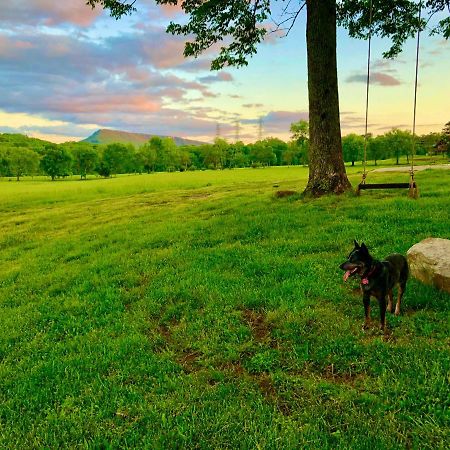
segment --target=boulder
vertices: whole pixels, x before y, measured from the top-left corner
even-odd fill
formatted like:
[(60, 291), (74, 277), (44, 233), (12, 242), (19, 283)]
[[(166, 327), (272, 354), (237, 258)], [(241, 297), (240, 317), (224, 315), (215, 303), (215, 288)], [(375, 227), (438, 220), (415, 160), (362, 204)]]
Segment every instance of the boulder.
[(407, 252), (407, 256), (411, 274), (416, 278), (427, 284), (433, 285), (439, 289), (443, 290), (450, 293), (450, 240), (438, 238), (428, 238), (412, 246)]

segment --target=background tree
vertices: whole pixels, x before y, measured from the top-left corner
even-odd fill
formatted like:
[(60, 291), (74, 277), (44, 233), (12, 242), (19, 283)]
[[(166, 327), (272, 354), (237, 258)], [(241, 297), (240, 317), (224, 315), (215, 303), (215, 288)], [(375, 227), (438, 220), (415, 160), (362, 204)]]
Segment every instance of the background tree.
[(138, 152), (140, 159), (144, 169), (147, 173), (154, 172), (157, 159), (157, 152), (155, 147), (151, 145), (150, 141), (141, 146)]
[(415, 151), (417, 155), (428, 155), (426, 154), (432, 155), (434, 150), (434, 146), (443, 138), (441, 133), (432, 132), (425, 135), (416, 136), (416, 142)]
[(1, 177), (12, 176), (9, 159), (9, 152), (7, 148), (3, 146), (0, 146), (0, 175)]
[(309, 123), (304, 120), (299, 120), (301, 121), (291, 123), (290, 129), (292, 142), (291, 141), (291, 146), (292, 160), (294, 164), (309, 164)]
[(386, 154), (396, 159), (396, 164), (399, 165), (399, 160), (401, 156), (406, 156), (409, 162), (409, 156), (412, 152), (413, 142), (413, 138), (411, 132), (398, 129), (396, 128), (384, 134), (383, 143), (386, 150)]
[(270, 144), (267, 140), (262, 140), (254, 143), (251, 147), (249, 155), (254, 167), (259, 166), (270, 166), (276, 163), (276, 156)]
[(287, 143), (278, 138), (273, 137), (269, 137), (264, 140), (267, 146), (271, 148), (273, 153), (275, 154), (276, 159), (277, 160), (273, 163), (279, 166), (283, 165), (283, 155), (286, 151), (288, 147)]
[(73, 168), (74, 173), (80, 175), (81, 179), (86, 179), (88, 174), (94, 173), (96, 166), (97, 168), (99, 158), (98, 153), (90, 144), (80, 143), (72, 148)]
[(343, 137), (342, 140), (343, 149), (344, 161), (353, 163), (352, 164), (353, 167), (356, 160), (362, 160), (364, 153), (364, 137), (356, 134), (350, 134)]
[(37, 171), (39, 167), (39, 155), (34, 151), (27, 148), (19, 148), (21, 147), (12, 149), (7, 157), (9, 164), (9, 170), (16, 178), (18, 182), (22, 176), (27, 175), (34, 175)]
[(54, 181), (56, 177), (64, 177), (68, 176), (71, 172), (72, 159), (70, 155), (67, 150), (62, 147), (59, 147), (55, 144), (48, 144), (45, 149), (41, 160), (40, 165), (43, 171)]
[(189, 150), (189, 146), (182, 146), (178, 148), (180, 170), (185, 171), (187, 171), (189, 167), (190, 167), (192, 162), (191, 159), (191, 154)]
[(108, 144), (103, 154), (102, 161), (104, 166), (108, 167), (111, 174), (118, 174), (130, 172), (130, 163), (134, 158), (134, 153), (132, 149), (128, 146), (124, 144), (118, 143)]
[(246, 151), (246, 146), (241, 140), (229, 145), (228, 152), (228, 168), (242, 167), (246, 167), (248, 164), (248, 159)]
[[(307, 44), (310, 137), (310, 173), (305, 193), (315, 195), (327, 193), (342, 193), (350, 188), (343, 161), (339, 115), (336, 52), (336, 22), (348, 29), (351, 37), (367, 38), (370, 29), (372, 34), (391, 39), (392, 45), (385, 56), (394, 56), (399, 53), (405, 40), (426, 25), (426, 19), (418, 21), (418, 5), (413, 1), (373, 0), (372, 24), (369, 25), (369, 3), (365, 0), (306, 0), (299, 3), (298, 9), (284, 23), (290, 19), (293, 25), (301, 10), (306, 6), (307, 16), (306, 38)], [(170, 23), (168, 31), (174, 34), (194, 37), (193, 41), (185, 43), (185, 56), (197, 56), (217, 43), (221, 45), (219, 54), (212, 62), (212, 69), (221, 69), (224, 65), (239, 66), (247, 64), (247, 58), (255, 53), (267, 30), (264, 23), (271, 13), (271, 0), (182, 0), (155, 0), (160, 4), (179, 4), (190, 18), (181, 24)], [(109, 10), (115, 18), (133, 12), (135, 1), (109, 0), (87, 0), (92, 7), (99, 3)], [(449, 9), (449, 0), (426, 0), (425, 5), (430, 16)], [(431, 32), (443, 34), (447, 39), (450, 35), (450, 19), (446, 16)]]
[(223, 144), (221, 145), (208, 144), (201, 147), (203, 158), (203, 163), (204, 167), (211, 169), (217, 169), (221, 167), (221, 162), (223, 159), (223, 151), (225, 147)]
[(309, 140), (309, 125), (308, 121), (303, 120), (299, 120), (301, 121), (291, 123), (290, 127), (291, 137), (292, 140), (297, 142), (300, 145)]
[(442, 138), (443, 142), (447, 145), (447, 156), (449, 156), (450, 158), (450, 121), (446, 123), (442, 131)]
[(387, 155), (386, 148), (384, 141), (384, 136), (378, 136), (374, 138), (369, 135), (367, 143), (367, 160), (374, 160), (374, 165), (376, 166), (378, 160), (386, 158)]
[(288, 145), (288, 147), (284, 153), (283, 154), (282, 160), (284, 165), (288, 165), (298, 164), (300, 153), (299, 149), (296, 142), (295, 141), (291, 141)]
[(162, 152), (164, 156), (164, 162), (165, 170), (171, 172), (177, 170), (179, 170), (180, 166), (180, 153), (176, 144), (174, 140), (169, 137), (165, 137), (167, 138), (162, 138)]

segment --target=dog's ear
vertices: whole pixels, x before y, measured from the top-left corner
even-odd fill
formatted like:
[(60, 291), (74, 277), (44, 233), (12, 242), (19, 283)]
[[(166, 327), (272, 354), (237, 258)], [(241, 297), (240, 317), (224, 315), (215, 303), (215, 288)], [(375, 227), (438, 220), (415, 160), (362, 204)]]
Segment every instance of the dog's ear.
[(364, 243), (361, 243), (361, 247), (360, 247), (362, 251), (368, 254), (368, 249)]
[(354, 243), (355, 248), (358, 248), (359, 250), (360, 246), (356, 240), (355, 238)]

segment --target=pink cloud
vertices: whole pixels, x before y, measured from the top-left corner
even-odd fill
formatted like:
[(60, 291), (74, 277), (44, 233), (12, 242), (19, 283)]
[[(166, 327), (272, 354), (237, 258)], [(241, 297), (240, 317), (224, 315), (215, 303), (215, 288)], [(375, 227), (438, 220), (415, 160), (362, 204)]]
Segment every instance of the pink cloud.
[[(370, 83), (382, 86), (394, 86), (402, 84), (398, 79), (390, 75), (384, 73), (378, 72), (372, 72), (370, 79)], [(367, 83), (367, 76), (362, 74), (358, 74), (347, 77), (345, 81), (348, 82)]]
[(160, 5), (160, 8), (163, 15), (171, 19), (184, 12), (180, 4), (176, 4), (178, 5)]
[(4, 35), (0, 35), (0, 56), (7, 57), (20, 57), (20, 54), (28, 50), (35, 48), (34, 44), (28, 40), (12, 38), (8, 36)]
[(66, 0), (62, 1), (50, 0), (13, 0), (15, 1), (2, 3), (2, 11), (0, 23), (7, 23), (21, 25), (27, 24), (32, 25), (45, 24), (43, 25), (52, 26), (63, 23), (71, 23), (81, 27), (85, 27), (93, 23), (98, 16), (102, 14), (102, 8), (97, 8), (93, 10), (87, 6), (83, 0)]
[(83, 113), (98, 113), (102, 114), (109, 113), (117, 113), (118, 111), (126, 113), (153, 113), (161, 110), (161, 105), (159, 101), (144, 95), (132, 94), (114, 94), (103, 93), (95, 95), (95, 94), (80, 98), (69, 98), (51, 99), (47, 104), (52, 110), (64, 113), (76, 114)]
[(151, 45), (147, 42), (142, 42), (142, 52), (157, 68), (170, 68), (181, 64), (185, 62), (185, 58), (183, 55), (184, 45), (184, 41), (160, 33), (158, 40), (157, 45)]

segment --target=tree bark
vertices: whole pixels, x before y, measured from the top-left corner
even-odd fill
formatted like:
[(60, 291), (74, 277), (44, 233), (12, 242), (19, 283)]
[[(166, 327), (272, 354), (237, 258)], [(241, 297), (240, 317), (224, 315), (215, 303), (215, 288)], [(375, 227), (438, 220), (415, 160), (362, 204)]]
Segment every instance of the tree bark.
[(306, 33), (308, 62), (309, 118), (310, 136), (310, 147), (309, 180), (304, 193), (308, 195), (317, 196), (330, 193), (340, 194), (352, 188), (346, 174), (343, 158), (340, 127), (336, 51), (336, 0), (307, 0), (307, 29)]

